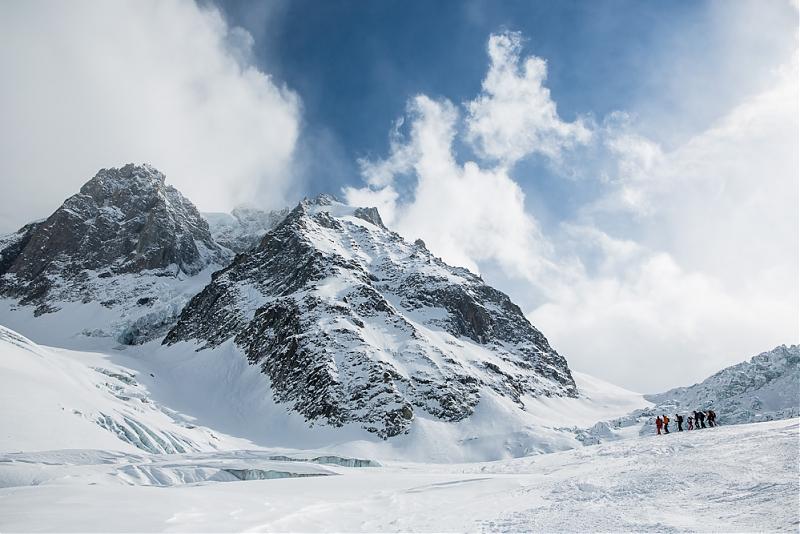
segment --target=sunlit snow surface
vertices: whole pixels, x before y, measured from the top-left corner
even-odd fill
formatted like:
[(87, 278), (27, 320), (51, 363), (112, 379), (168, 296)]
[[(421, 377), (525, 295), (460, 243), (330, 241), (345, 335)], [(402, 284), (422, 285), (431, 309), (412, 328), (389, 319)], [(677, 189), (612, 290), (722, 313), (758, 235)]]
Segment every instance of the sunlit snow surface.
[(300, 416), (273, 402), (257, 368), (248, 364), (232, 343), (197, 353), (188, 345), (166, 349), (155, 343), (120, 350), (77, 351), (39, 346), (12, 330), (0, 329), (0, 531), (559, 531), (798, 530), (798, 419), (639, 438), (639, 425), (614, 437), (618, 441), (583, 447), (573, 430), (622, 415), (647, 404), (641, 396), (576, 372), (580, 398), (528, 399), (525, 412), (498, 402), (482, 402), (474, 416), (456, 424), (422, 418), (409, 434), (384, 441), (358, 427), (309, 426)]
[(546, 455), (478, 464), (388, 464), (382, 467), (349, 468), (299, 462), (270, 462), (253, 457), (253, 466), (314, 475), (278, 480), (238, 480), (218, 468), (243, 461), (230, 453), (145, 459), (141, 456), (89, 450), (0, 456), (0, 496), (0, 531), (573, 531), (798, 531), (798, 419), (793, 419), (621, 441)]

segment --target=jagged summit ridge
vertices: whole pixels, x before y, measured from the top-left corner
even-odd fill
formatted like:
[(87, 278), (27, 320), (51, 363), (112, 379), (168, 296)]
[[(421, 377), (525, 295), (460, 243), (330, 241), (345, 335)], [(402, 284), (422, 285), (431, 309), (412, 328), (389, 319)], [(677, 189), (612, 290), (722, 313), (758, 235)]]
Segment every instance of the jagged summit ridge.
[(125, 289), (120, 277), (147, 274), (150, 278), (192, 276), (209, 266), (226, 264), (232, 254), (212, 240), (208, 225), (192, 203), (173, 187), (165, 184), (165, 175), (151, 166), (130, 164), (119, 168), (102, 169), (46, 219), (28, 225), (0, 241), (0, 296), (11, 297), (23, 303), (37, 306), (37, 314), (58, 309), (57, 302), (72, 301), (84, 302), (97, 301), (111, 306), (145, 292), (147, 284), (141, 279), (134, 282), (140, 286)]
[(454, 422), (470, 416), (484, 394), (500, 395), (523, 406), (525, 396), (576, 395), (575, 384), (566, 363), (506, 295), (490, 287), (466, 269), (450, 267), (421, 246), (410, 244), (384, 227), (377, 210), (349, 207), (328, 195), (302, 201), (253, 250), (237, 256), (230, 266), (214, 274), (212, 282), (185, 307), (176, 326), (166, 335), (165, 344), (194, 340), (210, 348), (231, 338), (270, 379), (276, 400), (289, 403), (309, 420), (336, 425), (355, 423), (386, 438), (407, 431), (417, 411)]

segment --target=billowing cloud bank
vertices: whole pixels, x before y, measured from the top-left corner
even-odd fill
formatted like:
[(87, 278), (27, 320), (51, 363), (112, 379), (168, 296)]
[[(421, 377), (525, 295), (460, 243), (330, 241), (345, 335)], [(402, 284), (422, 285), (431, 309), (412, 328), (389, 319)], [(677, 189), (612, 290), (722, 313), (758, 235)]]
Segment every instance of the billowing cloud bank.
[[(796, 51), (775, 59), (776, 66), (757, 92), (742, 95), (737, 105), (711, 125), (672, 149), (637, 132), (629, 115), (619, 111), (600, 121), (561, 118), (546, 86), (546, 64), (540, 57), (522, 57), (521, 35), (508, 32), (491, 36), (487, 48), (490, 64), (479, 96), (461, 106), (419, 95), (409, 102), (407, 112), (392, 131), (390, 153), (384, 160), (361, 162), (365, 186), (343, 191), (352, 203), (377, 206), (388, 222), (409, 238), (423, 237), (430, 249), (448, 261), (475, 269), (500, 267), (513, 293), (537, 295), (529, 316), (576, 367), (631, 387), (653, 391), (695, 380), (749, 355), (798, 339), (798, 96)], [(601, 185), (599, 195), (585, 204), (579, 215), (546, 234), (526, 204), (524, 192), (514, 174), (515, 163), (530, 157), (546, 158), (555, 166), (590, 166)], [(459, 141), (472, 150), (473, 160), (460, 161), (455, 152)]]
[(299, 100), (291, 91), (279, 86), (251, 62), (252, 37), (240, 28), (230, 28), (214, 7), (200, 7), (192, 0), (157, 0), (92, 2), (79, 0), (75, 2), (5, 2), (0, 5), (0, 33), (5, 44), (0, 49), (0, 117), (0, 171), (3, 193), (0, 206), (0, 230), (10, 231), (23, 222), (46, 214), (99, 168), (131, 162), (149, 162), (165, 172), (169, 179), (204, 210), (221, 210), (246, 200), (279, 206), (291, 185), (290, 167), (300, 122)]

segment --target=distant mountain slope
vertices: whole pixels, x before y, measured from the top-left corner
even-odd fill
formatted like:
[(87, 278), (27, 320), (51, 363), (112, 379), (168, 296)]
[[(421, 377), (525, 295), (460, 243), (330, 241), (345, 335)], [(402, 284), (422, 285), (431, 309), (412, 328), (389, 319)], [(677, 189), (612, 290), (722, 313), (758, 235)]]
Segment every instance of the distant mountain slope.
[(217, 243), (236, 253), (244, 252), (257, 246), (265, 234), (279, 224), (289, 213), (289, 209), (266, 211), (249, 207), (236, 207), (229, 213), (201, 213), (208, 222), (212, 237)]
[(308, 419), (335, 425), (357, 423), (384, 438), (407, 432), (417, 410), (447, 421), (459, 421), (471, 415), (483, 395), (491, 394), (512, 400), (522, 410), (525, 397), (554, 396), (577, 396), (576, 387), (566, 362), (505, 294), (495, 290), (467, 270), (450, 267), (431, 254), (420, 240), (412, 245), (384, 227), (377, 210), (346, 206), (325, 195), (312, 201), (303, 201), (251, 251), (238, 256), (230, 266), (214, 274), (212, 282), (185, 307), (176, 326), (165, 337), (166, 344), (195, 340), (211, 348), (231, 338), (269, 376), (276, 400), (288, 403)]
[(788, 418), (800, 415), (800, 345), (782, 345), (770, 351), (754, 356), (751, 360), (723, 369), (698, 384), (692, 386), (676, 388), (660, 394), (646, 395), (647, 400), (662, 406), (673, 405), (681, 411), (713, 408), (718, 415), (719, 421), (724, 424), (743, 423)]
[[(93, 318), (82, 327), (93, 334), (114, 336), (122, 343), (136, 343), (164, 334), (185, 303), (199, 288), (187, 281), (201, 273), (223, 267), (233, 254), (213, 240), (207, 223), (192, 203), (173, 187), (165, 184), (165, 176), (149, 165), (127, 165), (121, 168), (103, 169), (47, 218), (27, 225), (15, 233), (0, 238), (0, 296), (25, 306), (31, 306), (36, 316), (68, 308), (75, 314), (75, 304), (96, 304), (99, 309), (82, 315)], [(69, 323), (70, 317), (63, 316), (64, 322)]]

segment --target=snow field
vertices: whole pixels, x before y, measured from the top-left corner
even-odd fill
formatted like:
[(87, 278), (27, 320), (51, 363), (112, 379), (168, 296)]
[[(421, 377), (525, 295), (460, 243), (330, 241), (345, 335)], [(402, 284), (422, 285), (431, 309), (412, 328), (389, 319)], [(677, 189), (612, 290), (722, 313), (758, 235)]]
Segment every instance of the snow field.
[[(335, 475), (274, 480), (188, 483), (170, 487), (144, 486), (129, 478), (122, 483), (110, 476), (92, 479), (64, 477), (37, 485), (0, 488), (0, 531), (344, 531), (571, 531), (798, 531), (798, 419), (794, 419), (619, 441), (553, 454), (478, 464), (395, 464), (371, 468), (321, 467)], [(0, 477), (8, 467), (7, 455), (0, 464)], [(125, 461), (123, 455), (105, 461)], [(212, 454), (199, 462), (212, 462)], [(110, 471), (108, 464), (96, 469)]]

